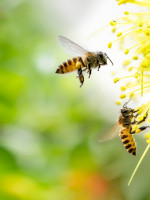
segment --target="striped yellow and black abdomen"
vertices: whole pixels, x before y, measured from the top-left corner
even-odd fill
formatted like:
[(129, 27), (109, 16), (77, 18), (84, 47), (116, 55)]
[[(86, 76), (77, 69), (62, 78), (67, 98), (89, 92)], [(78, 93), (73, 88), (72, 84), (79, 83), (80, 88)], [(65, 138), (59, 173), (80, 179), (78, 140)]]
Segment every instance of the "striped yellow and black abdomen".
[(62, 74), (70, 72), (77, 70), (76, 64), (77, 62), (78, 61), (83, 59), (79, 57), (75, 57), (75, 58), (70, 59), (64, 62), (60, 65), (58, 67), (56, 71), (56, 73)]
[(129, 153), (133, 155), (136, 155), (136, 145), (132, 134), (130, 134), (130, 129), (128, 128), (124, 128), (126, 129), (122, 129), (120, 132), (120, 137), (124, 146)]

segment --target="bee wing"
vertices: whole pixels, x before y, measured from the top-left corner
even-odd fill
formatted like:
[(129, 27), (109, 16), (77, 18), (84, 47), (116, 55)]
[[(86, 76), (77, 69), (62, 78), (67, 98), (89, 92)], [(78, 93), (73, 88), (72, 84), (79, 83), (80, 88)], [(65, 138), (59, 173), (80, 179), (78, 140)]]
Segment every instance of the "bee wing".
[(77, 44), (67, 38), (63, 36), (58, 36), (58, 39), (61, 46), (65, 49), (68, 54), (75, 56), (83, 56), (87, 53), (89, 52)]
[(112, 139), (116, 137), (119, 133), (120, 127), (119, 128), (118, 123), (115, 124), (107, 130), (104, 134), (100, 135), (100, 136), (98, 140), (100, 142), (104, 142)]

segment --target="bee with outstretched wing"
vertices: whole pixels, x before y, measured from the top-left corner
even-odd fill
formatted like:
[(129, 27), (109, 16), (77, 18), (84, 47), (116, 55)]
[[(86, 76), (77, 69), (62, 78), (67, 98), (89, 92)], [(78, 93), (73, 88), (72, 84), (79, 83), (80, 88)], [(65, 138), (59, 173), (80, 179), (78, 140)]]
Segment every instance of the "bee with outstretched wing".
[(91, 52), (86, 50), (77, 44), (65, 37), (61, 36), (58, 37), (60, 45), (70, 54), (76, 56), (76, 57), (70, 59), (64, 62), (60, 65), (58, 67), (56, 71), (56, 73), (62, 74), (70, 72), (77, 71), (79, 80), (81, 84), (80, 87), (83, 85), (84, 81), (83, 71), (87, 71), (89, 75), (89, 79), (90, 78), (92, 70), (92, 68), (98, 68), (98, 72), (102, 64), (103, 65), (107, 65), (107, 59), (109, 59), (113, 66), (112, 60), (111, 62), (110, 58), (107, 55), (107, 54), (100, 51), (98, 52)]

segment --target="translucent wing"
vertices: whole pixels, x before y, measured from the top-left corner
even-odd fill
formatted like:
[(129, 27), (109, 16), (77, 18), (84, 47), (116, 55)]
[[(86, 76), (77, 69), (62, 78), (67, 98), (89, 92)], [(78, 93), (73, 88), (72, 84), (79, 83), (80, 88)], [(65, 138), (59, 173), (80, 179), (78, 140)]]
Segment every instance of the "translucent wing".
[(68, 54), (75, 56), (84, 56), (88, 51), (84, 49), (77, 44), (67, 38), (63, 36), (59, 36), (58, 39), (61, 46), (65, 49)]
[(100, 135), (99, 139), (97, 140), (100, 142), (104, 142), (112, 139), (116, 137), (119, 133), (120, 127), (119, 128), (118, 123), (115, 124), (104, 133), (105, 134)]

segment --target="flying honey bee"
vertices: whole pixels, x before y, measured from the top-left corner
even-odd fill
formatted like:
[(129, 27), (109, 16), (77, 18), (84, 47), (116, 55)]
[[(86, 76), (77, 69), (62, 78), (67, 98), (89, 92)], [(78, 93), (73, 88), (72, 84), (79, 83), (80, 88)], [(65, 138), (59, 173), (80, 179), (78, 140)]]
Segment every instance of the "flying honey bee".
[(119, 136), (120, 136), (121, 139), (124, 146), (129, 153), (133, 155), (136, 155), (136, 145), (135, 141), (133, 137), (133, 134), (138, 133), (148, 128), (150, 128), (150, 126), (144, 126), (138, 127), (138, 132), (135, 130), (133, 130), (133, 125), (138, 125), (145, 121), (148, 115), (148, 111), (147, 110), (146, 114), (141, 121), (137, 121), (138, 114), (138, 110), (132, 109), (133, 108), (128, 108), (127, 105), (129, 101), (124, 104), (122, 109), (120, 110), (120, 114), (119, 118), (118, 123), (113, 126), (108, 134), (105, 134), (105, 136), (99, 140), (101, 141), (105, 141), (111, 139), (115, 136), (118, 131), (118, 127), (121, 127)]
[(77, 71), (78, 74), (77, 79), (78, 77), (81, 84), (80, 87), (83, 85), (84, 81), (83, 71), (87, 71), (89, 75), (89, 79), (90, 77), (92, 72), (92, 68), (97, 68), (99, 72), (101, 65), (107, 65), (107, 59), (109, 59), (113, 66), (113, 63), (107, 55), (107, 54), (100, 51), (98, 52), (90, 52), (86, 50), (77, 44), (65, 37), (61, 36), (58, 37), (60, 45), (70, 54), (76, 56), (78, 56), (64, 62), (60, 65), (58, 67), (56, 71), (56, 73), (62, 74), (70, 72)]

